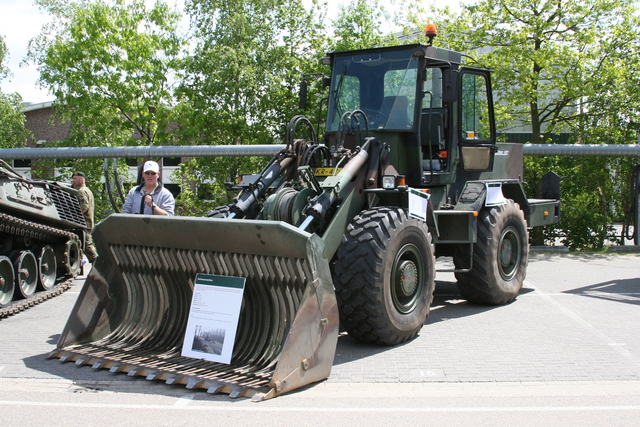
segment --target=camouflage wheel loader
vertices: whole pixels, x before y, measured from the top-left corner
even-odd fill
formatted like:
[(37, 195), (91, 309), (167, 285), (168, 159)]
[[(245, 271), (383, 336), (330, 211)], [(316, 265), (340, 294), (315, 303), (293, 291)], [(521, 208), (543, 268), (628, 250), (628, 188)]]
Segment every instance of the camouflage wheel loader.
[[(331, 53), (323, 62), (331, 68), (331, 76), (322, 80), (329, 89), (323, 142), (317, 142), (313, 124), (303, 116), (295, 116), (289, 124), (285, 146), (260, 173), (243, 177), (234, 203), (216, 208), (204, 218), (112, 215), (96, 227), (94, 238), (101, 255), (88, 278), (52, 357), (194, 388), (263, 400), (323, 379), (330, 375), (340, 324), (354, 339), (385, 346), (409, 341), (419, 333), (429, 312), (434, 290), (436, 256), (452, 256), (461, 293), (472, 302), (503, 305), (515, 299), (523, 285), (528, 259), (528, 228), (559, 221), (559, 201), (554, 199), (527, 199), (522, 184), (522, 146), (497, 143), (489, 72), (461, 66), (461, 54), (427, 45), (417, 44)], [(200, 273), (246, 279), (231, 363), (219, 363), (182, 355), (196, 275)]]
[(85, 231), (87, 227), (79, 203), (76, 190), (52, 181), (27, 179), (17, 173), (4, 161), (0, 161), (0, 318), (6, 317), (59, 294), (70, 285), (69, 279), (79, 274), (82, 269), (81, 265)]

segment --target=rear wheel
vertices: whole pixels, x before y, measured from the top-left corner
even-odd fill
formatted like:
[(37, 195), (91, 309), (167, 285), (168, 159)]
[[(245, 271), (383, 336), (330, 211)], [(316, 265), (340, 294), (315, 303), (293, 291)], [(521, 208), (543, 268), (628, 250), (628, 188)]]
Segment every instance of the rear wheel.
[[(505, 304), (513, 301), (521, 290), (526, 273), (529, 252), (528, 235), (524, 214), (517, 203), (508, 199), (506, 204), (482, 210), (478, 219), (477, 241), (473, 246), (472, 271), (465, 273), (455, 273), (459, 289), (463, 296), (471, 302), (494, 305)], [(454, 256), (454, 262), (457, 268), (467, 268), (471, 262), (469, 258), (468, 248), (458, 248)]]
[(381, 207), (361, 212), (348, 227), (333, 264), (333, 273), (342, 326), (355, 339), (365, 342), (389, 345), (393, 345), (413, 339), (422, 327), (429, 312), (435, 285), (435, 260), (431, 237), (424, 222), (408, 216), (406, 209), (391, 207)]

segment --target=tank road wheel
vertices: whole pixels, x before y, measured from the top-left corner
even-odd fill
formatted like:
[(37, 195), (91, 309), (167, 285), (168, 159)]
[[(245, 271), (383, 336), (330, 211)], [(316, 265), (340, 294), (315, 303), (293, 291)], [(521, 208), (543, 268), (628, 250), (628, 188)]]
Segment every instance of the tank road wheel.
[(27, 298), (35, 293), (36, 288), (38, 281), (38, 268), (36, 259), (32, 252), (28, 250), (17, 252), (12, 256), (17, 286), (18, 291), (23, 298)]
[(37, 253), (37, 258), (39, 270), (39, 283), (42, 290), (48, 290), (55, 286), (57, 270), (57, 262), (54, 250), (51, 246), (47, 245), (41, 248)]
[(75, 277), (81, 273), (82, 269), (82, 263), (81, 265), (83, 255), (78, 241), (72, 238), (66, 242), (64, 254), (63, 263), (67, 270), (68, 274)]
[(361, 212), (348, 227), (333, 263), (333, 276), (340, 313), (340, 321), (347, 332), (358, 341), (380, 344), (393, 345), (413, 339), (422, 327), (429, 312), (435, 285), (435, 260), (431, 237), (424, 222), (408, 216), (406, 209), (394, 207), (381, 207)]
[[(460, 292), (468, 301), (477, 303), (494, 305), (505, 304), (513, 301), (521, 290), (526, 273), (529, 249), (527, 228), (524, 214), (517, 203), (508, 199), (506, 204), (482, 210), (478, 219), (477, 241), (473, 246), (473, 261), (472, 272), (455, 274)], [(454, 262), (457, 268), (469, 268), (469, 254), (467, 248), (459, 248), (454, 255)]]
[(11, 260), (5, 256), (0, 256), (0, 308), (1, 308), (7, 305), (12, 301), (15, 290), (15, 272)]

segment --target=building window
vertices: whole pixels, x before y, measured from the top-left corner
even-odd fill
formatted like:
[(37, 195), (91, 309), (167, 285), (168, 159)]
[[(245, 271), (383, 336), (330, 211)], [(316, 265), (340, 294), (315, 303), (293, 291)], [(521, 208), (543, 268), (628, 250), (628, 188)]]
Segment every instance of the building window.
[(162, 159), (162, 165), (166, 167), (176, 167), (180, 165), (181, 161), (181, 157), (166, 157)]
[(27, 168), (31, 167), (31, 159), (14, 159), (13, 162), (13, 167), (16, 168)]
[(180, 192), (180, 186), (177, 184), (163, 184), (163, 186), (169, 190), (172, 194), (174, 197), (174, 198), (178, 196)]

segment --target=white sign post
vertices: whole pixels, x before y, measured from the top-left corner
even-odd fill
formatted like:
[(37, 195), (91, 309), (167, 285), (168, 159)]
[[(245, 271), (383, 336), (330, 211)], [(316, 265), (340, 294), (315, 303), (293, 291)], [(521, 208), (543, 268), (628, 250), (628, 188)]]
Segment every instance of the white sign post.
[(191, 305), (181, 355), (187, 357), (202, 359), (225, 364), (230, 364), (237, 330), (245, 283), (245, 278), (222, 276), (198, 273), (196, 277)]

